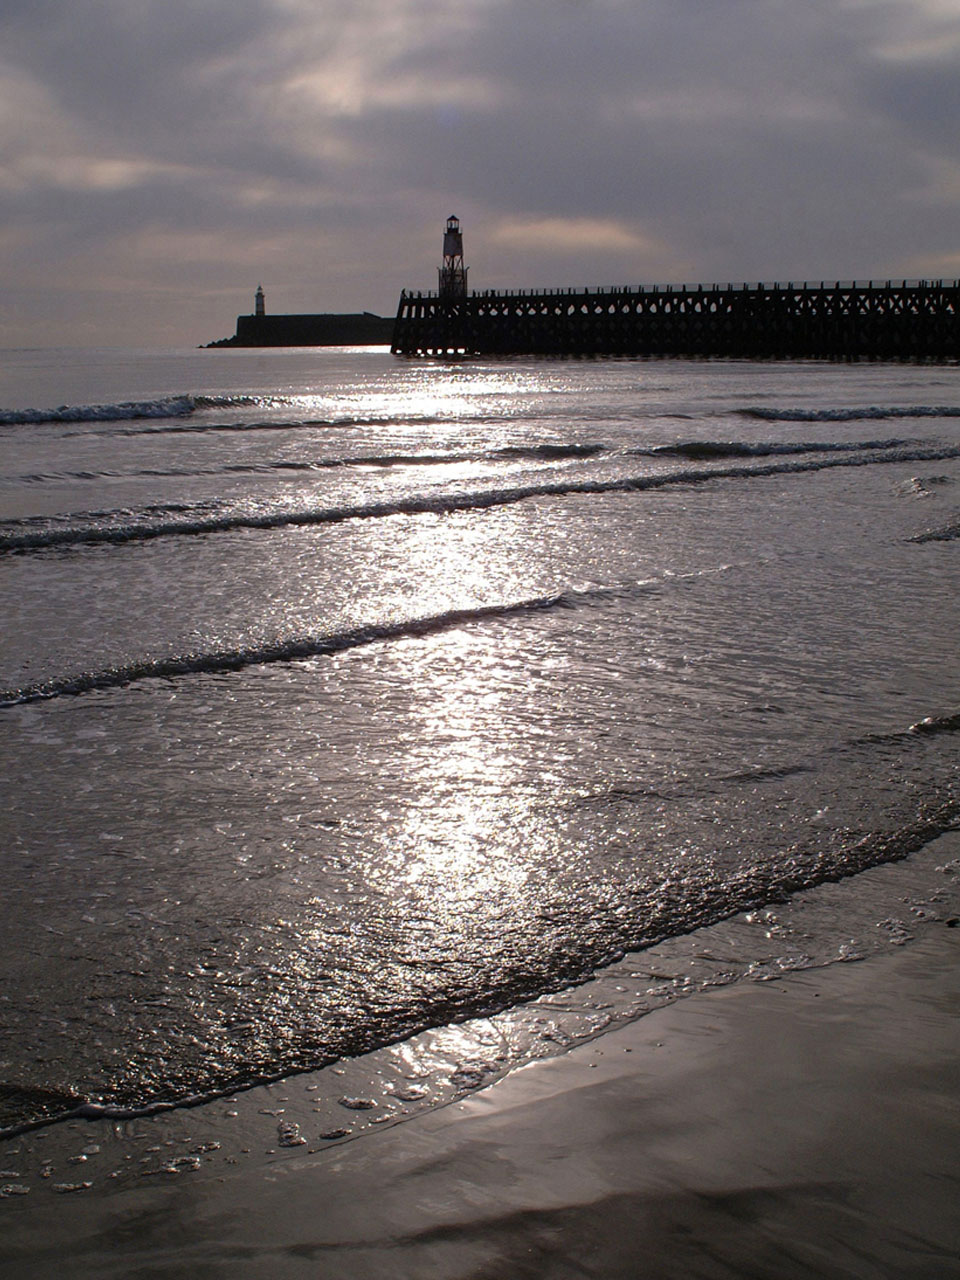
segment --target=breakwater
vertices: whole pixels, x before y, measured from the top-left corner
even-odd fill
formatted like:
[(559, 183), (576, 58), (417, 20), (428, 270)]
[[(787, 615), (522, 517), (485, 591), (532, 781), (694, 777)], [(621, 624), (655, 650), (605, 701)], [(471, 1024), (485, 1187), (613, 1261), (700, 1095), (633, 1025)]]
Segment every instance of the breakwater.
[(382, 317), (368, 312), (358, 313), (280, 314), (272, 315), (238, 315), (235, 336), (208, 345), (229, 347), (372, 345), (391, 343), (395, 323), (392, 317)]
[(960, 281), (902, 281), (680, 285), (542, 290), (490, 290), (453, 297), (433, 292), (402, 292), (393, 332), (392, 351), (404, 355), (445, 356), (459, 354), (637, 355), (954, 361), (960, 357)]

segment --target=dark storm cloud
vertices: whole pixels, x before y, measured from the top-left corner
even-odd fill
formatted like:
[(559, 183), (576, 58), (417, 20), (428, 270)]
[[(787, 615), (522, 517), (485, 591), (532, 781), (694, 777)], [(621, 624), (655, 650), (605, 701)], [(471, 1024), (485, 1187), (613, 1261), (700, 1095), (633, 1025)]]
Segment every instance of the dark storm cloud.
[(0, 254), (22, 304), (5, 334), (26, 323), (40, 329), (50, 296), (88, 285), (92, 271), (118, 291), (126, 279), (148, 299), (155, 281), (158, 333), (174, 323), (165, 298), (171, 278), (206, 282), (212, 312), (232, 286), (246, 290), (262, 275), (289, 309), (310, 309), (320, 291), (329, 306), (392, 308), (399, 284), (431, 285), (442, 218), (453, 209), (465, 218), (476, 286), (651, 279), (916, 273), (960, 272), (956, 210), (960, 200), (960, 12), (951, 0), (643, 0), (76, 0), (7, 0), (0, 17), (0, 185)]

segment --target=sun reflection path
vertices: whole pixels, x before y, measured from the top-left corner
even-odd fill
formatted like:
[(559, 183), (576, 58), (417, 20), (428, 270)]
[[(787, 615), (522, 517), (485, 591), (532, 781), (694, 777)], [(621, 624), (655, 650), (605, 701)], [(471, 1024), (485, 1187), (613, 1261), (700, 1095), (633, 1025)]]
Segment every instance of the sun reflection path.
[[(567, 581), (557, 570), (556, 541), (565, 535), (536, 504), (472, 516), (441, 514), (383, 522), (352, 587), (360, 599), (375, 600), (384, 619), (458, 617), (456, 627), (367, 649), (362, 656), (371, 701), (345, 710), (344, 731), (356, 746), (350, 760), (353, 800), (349, 882), (342, 893), (323, 894), (309, 914), (316, 940), (305, 951), (325, 951), (339, 1018), (351, 1001), (407, 1021), (410, 1009), (456, 1012), (470, 992), (523, 994), (563, 950), (570, 927), (570, 891), (583, 873), (580, 847), (560, 816), (570, 784), (570, 755), (578, 751), (576, 684), (556, 668), (570, 663), (564, 620), (527, 626), (521, 616), (498, 619), (489, 610), (555, 595)], [(484, 448), (503, 441), (515, 427), (497, 417), (498, 405), (522, 389), (548, 397), (551, 390), (535, 371), (461, 372), (417, 366), (398, 383), (367, 389), (357, 415), (377, 409), (392, 415), (386, 433), (426, 432), (411, 419), (440, 410), (454, 420), (463, 411), (462, 432), (476, 431), (482, 405), (494, 416), (482, 424)]]
[[(545, 813), (537, 719), (547, 688), (530, 672), (528, 628), (485, 622), (419, 641), (397, 656), (403, 671), (402, 704), (396, 703), (397, 758), (403, 775), (387, 788), (384, 811), (365, 874), (392, 901), (407, 953), (435, 957), (442, 952), (460, 958), (503, 934), (518, 934), (534, 929), (542, 867), (556, 858), (557, 835)], [(520, 583), (536, 577), (536, 566), (523, 563), (532, 551), (522, 522), (486, 521), (487, 543), (468, 542), (469, 558), (461, 537), (445, 537), (443, 522), (422, 526), (419, 546), (405, 546), (412, 567), (424, 564), (418, 612), (435, 615), (466, 599), (479, 603), (489, 599), (491, 584)]]
[(386, 859), (401, 894), (454, 935), (470, 916), (475, 923), (524, 912), (531, 876), (539, 859), (533, 846), (537, 824), (534, 810), (538, 796), (529, 739), (519, 724), (530, 714), (515, 665), (503, 662), (499, 649), (504, 636), (496, 635), (496, 645), (468, 631), (448, 634), (430, 646), (434, 660), (429, 669), (418, 668), (428, 683), (410, 709), (414, 718), (405, 770), (408, 803), (391, 833)]
[(556, 391), (557, 387), (539, 371), (532, 369), (497, 370), (470, 366), (452, 369), (448, 366), (417, 364), (369, 385), (358, 390), (355, 380), (310, 394), (299, 394), (291, 398), (297, 410), (306, 416), (338, 422), (375, 422), (387, 425), (412, 421), (443, 421), (484, 417), (503, 419), (529, 415), (536, 399)]

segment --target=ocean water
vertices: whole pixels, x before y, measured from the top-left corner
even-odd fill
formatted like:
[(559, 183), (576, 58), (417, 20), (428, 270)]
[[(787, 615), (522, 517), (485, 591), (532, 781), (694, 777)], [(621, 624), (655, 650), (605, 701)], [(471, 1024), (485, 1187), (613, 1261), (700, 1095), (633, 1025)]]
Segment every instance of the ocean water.
[[(0, 371), (0, 725), (4, 929), (0, 930), (0, 1128), (197, 1101), (340, 1062), (411, 1036), (539, 1002), (539, 1031), (557, 1041), (571, 1005), (563, 993), (650, 945), (669, 946), (736, 915), (768, 925), (817, 886), (844, 879), (854, 892), (822, 894), (787, 949), (767, 957), (783, 966), (839, 959), (956, 908), (925, 870), (906, 923), (854, 890), (882, 863), (916, 857), (959, 822), (960, 369), (940, 366), (616, 360), (408, 362), (370, 348), (255, 352), (7, 352)], [(697, 954), (702, 982), (730, 980), (757, 962), (734, 932), (720, 955)], [(625, 988), (607, 983), (608, 1016), (631, 1013)], [(531, 1050), (521, 1036), (500, 1055), (507, 1066)]]

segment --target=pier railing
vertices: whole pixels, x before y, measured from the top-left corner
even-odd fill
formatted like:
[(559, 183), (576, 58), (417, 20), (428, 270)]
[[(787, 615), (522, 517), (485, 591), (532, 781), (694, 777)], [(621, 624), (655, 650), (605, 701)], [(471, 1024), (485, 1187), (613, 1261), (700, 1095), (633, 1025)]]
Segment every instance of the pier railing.
[[(743, 292), (839, 289), (846, 290), (877, 289), (958, 288), (958, 281), (945, 279), (870, 280), (858, 280), (786, 282), (776, 281), (682, 284), (674, 283), (569, 287), (473, 291), (470, 297), (547, 297), (584, 294), (601, 295), (633, 293)], [(440, 298), (438, 291), (419, 291), (403, 289), (403, 297)]]

